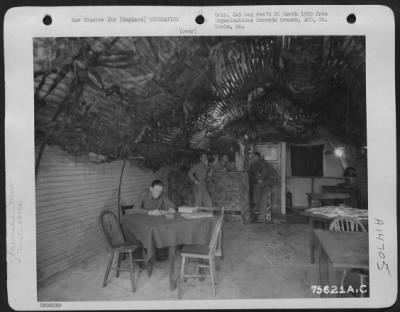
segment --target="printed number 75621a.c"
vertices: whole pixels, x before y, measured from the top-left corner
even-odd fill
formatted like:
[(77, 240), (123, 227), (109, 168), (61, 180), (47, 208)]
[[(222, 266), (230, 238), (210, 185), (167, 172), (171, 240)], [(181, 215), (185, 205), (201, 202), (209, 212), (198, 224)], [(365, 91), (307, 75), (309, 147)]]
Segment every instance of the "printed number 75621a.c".
[(311, 285), (310, 287), (313, 294), (323, 294), (321, 293), (328, 294), (348, 294), (353, 293), (351, 294), (356, 294), (361, 293), (359, 294), (364, 294), (368, 292), (367, 285), (361, 285), (357, 288), (358, 287), (355, 288), (350, 285), (345, 287), (343, 286), (339, 286), (339, 287), (335, 285), (328, 286), (328, 285), (323, 286), (319, 285)]

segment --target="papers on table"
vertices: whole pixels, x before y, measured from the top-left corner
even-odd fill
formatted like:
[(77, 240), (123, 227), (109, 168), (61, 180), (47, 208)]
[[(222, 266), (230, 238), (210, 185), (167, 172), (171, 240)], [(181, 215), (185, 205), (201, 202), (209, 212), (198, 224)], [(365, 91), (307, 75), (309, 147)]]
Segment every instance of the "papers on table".
[(191, 213), (181, 213), (181, 216), (184, 218), (189, 219), (204, 218), (209, 217), (213, 217), (213, 214), (208, 212), (195, 212)]
[(188, 206), (180, 206), (182, 207), (178, 207), (178, 212), (183, 213), (193, 213), (198, 211), (198, 207)]
[(164, 215), (166, 219), (170, 220), (175, 219), (175, 215), (173, 214), (166, 214)]
[(310, 212), (316, 214), (321, 214), (328, 217), (345, 217), (363, 219), (368, 219), (368, 210), (354, 208), (339, 206), (322, 206), (324, 207), (319, 207), (311, 208), (304, 211)]
[(209, 217), (213, 217), (213, 213), (211, 212), (201, 212), (199, 211), (199, 207), (186, 206), (182, 206), (178, 208), (178, 211), (183, 218), (190, 219), (202, 218)]
[(153, 216), (160, 216), (170, 214), (168, 211), (164, 210), (150, 210), (148, 213), (148, 215)]

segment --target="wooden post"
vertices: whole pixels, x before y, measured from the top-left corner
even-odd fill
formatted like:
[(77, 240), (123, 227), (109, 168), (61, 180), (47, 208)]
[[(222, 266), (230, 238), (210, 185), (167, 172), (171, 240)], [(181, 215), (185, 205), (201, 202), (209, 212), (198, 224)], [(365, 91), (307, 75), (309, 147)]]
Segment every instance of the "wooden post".
[(127, 162), (127, 158), (126, 157), (123, 161), (123, 164), (121, 170), (119, 182), (117, 198), (117, 203), (118, 217), (118, 221), (121, 222), (121, 213), (120, 196), (121, 191), (123, 176), (125, 167)]
[(311, 193), (314, 193), (314, 178), (312, 175), (311, 180)]
[(249, 153), (248, 148), (249, 150), (250, 145), (246, 140), (244, 143), (245, 148), (244, 151), (244, 170), (247, 171), (249, 170), (249, 165), (250, 167), (249, 160)]
[(282, 142), (281, 145), (281, 214), (284, 215), (286, 214), (286, 142)]

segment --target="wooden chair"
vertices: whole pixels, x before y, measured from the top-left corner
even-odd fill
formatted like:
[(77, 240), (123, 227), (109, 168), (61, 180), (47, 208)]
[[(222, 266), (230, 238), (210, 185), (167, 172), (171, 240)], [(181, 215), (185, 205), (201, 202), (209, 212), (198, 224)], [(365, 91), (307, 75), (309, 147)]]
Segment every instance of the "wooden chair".
[(123, 215), (127, 214), (126, 213), (126, 209), (127, 210), (133, 209), (134, 205), (120, 205), (121, 213)]
[[(330, 223), (329, 228), (330, 231), (353, 232), (367, 232), (367, 231), (363, 224), (357, 219), (352, 218), (338, 217)], [(358, 274), (360, 278), (360, 285), (364, 285), (364, 284), (368, 279), (368, 272), (364, 270), (358, 269), (352, 269), (351, 272)], [(346, 277), (348, 273), (344, 268), (341, 280), (341, 285), (343, 288)], [(361, 292), (360, 295), (362, 297), (365, 295)]]
[[(134, 208), (134, 205), (120, 205), (120, 207), (121, 215), (124, 216), (126, 215), (126, 210), (130, 210)], [(146, 258), (146, 251), (143, 246), (141, 242), (138, 241), (134, 243), (138, 243), (140, 248), (140, 251), (142, 254), (143, 259)], [(128, 254), (123, 254), (122, 256), (122, 260), (125, 260), (127, 255)], [(146, 264), (144, 260), (142, 265), (144, 269), (145, 267), (146, 269)]]
[[(202, 245), (188, 245), (183, 247), (181, 253), (182, 261), (181, 259), (180, 277), (178, 283), (178, 299), (182, 299), (183, 284), (187, 278), (197, 278), (201, 279), (207, 276), (211, 277), (212, 288), (214, 297), (216, 294), (216, 285), (215, 274), (216, 276), (215, 257), (222, 257), (222, 251), (221, 244), (222, 246), (221, 234), (223, 222), (223, 213), (218, 219), (214, 227), (212, 236), (210, 242), (208, 246)], [(205, 264), (199, 263), (197, 268), (206, 268), (210, 270), (210, 274), (206, 275), (200, 274), (185, 274), (185, 266), (187, 262), (188, 264), (190, 259), (195, 259), (199, 261), (205, 261)]]
[[(216, 253), (217, 253), (217, 257), (222, 260), (224, 259), (223, 244), (223, 230), (224, 216), (224, 212), (225, 210), (223, 205), (221, 208), (217, 207), (201, 207), (200, 206), (199, 211), (211, 211), (215, 214), (213, 215), (217, 215), (219, 214), (222, 219), (221, 234), (222, 235), (219, 235)], [(218, 271), (218, 267), (217, 265), (217, 269)]]
[(333, 231), (358, 232), (366, 232), (366, 230), (363, 224), (357, 219), (346, 218), (342, 217), (338, 217), (331, 222), (329, 226), (329, 230)]
[[(134, 244), (126, 241), (122, 232), (121, 227), (115, 214), (111, 211), (106, 210), (102, 213), (99, 218), (106, 240), (108, 248), (110, 252), (109, 260), (107, 266), (105, 275), (102, 286), (105, 288), (108, 277), (110, 270), (116, 270), (116, 277), (119, 277), (119, 271), (130, 271), (132, 290), (134, 293), (136, 289), (134, 277), (134, 262), (139, 261), (145, 261), (143, 260), (138, 260), (133, 258), (133, 252), (139, 248), (139, 244)], [(129, 257), (129, 269), (121, 267), (122, 255), (127, 253)], [(116, 253), (118, 257), (116, 267), (112, 267), (113, 260)]]

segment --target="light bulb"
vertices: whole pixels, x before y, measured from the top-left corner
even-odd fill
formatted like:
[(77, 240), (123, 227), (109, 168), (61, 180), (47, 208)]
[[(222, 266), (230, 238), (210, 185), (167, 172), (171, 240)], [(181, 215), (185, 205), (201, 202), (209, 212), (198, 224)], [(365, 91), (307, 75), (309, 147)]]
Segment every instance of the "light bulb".
[(343, 148), (337, 148), (334, 150), (335, 156), (339, 157), (343, 157), (344, 156), (344, 152)]

